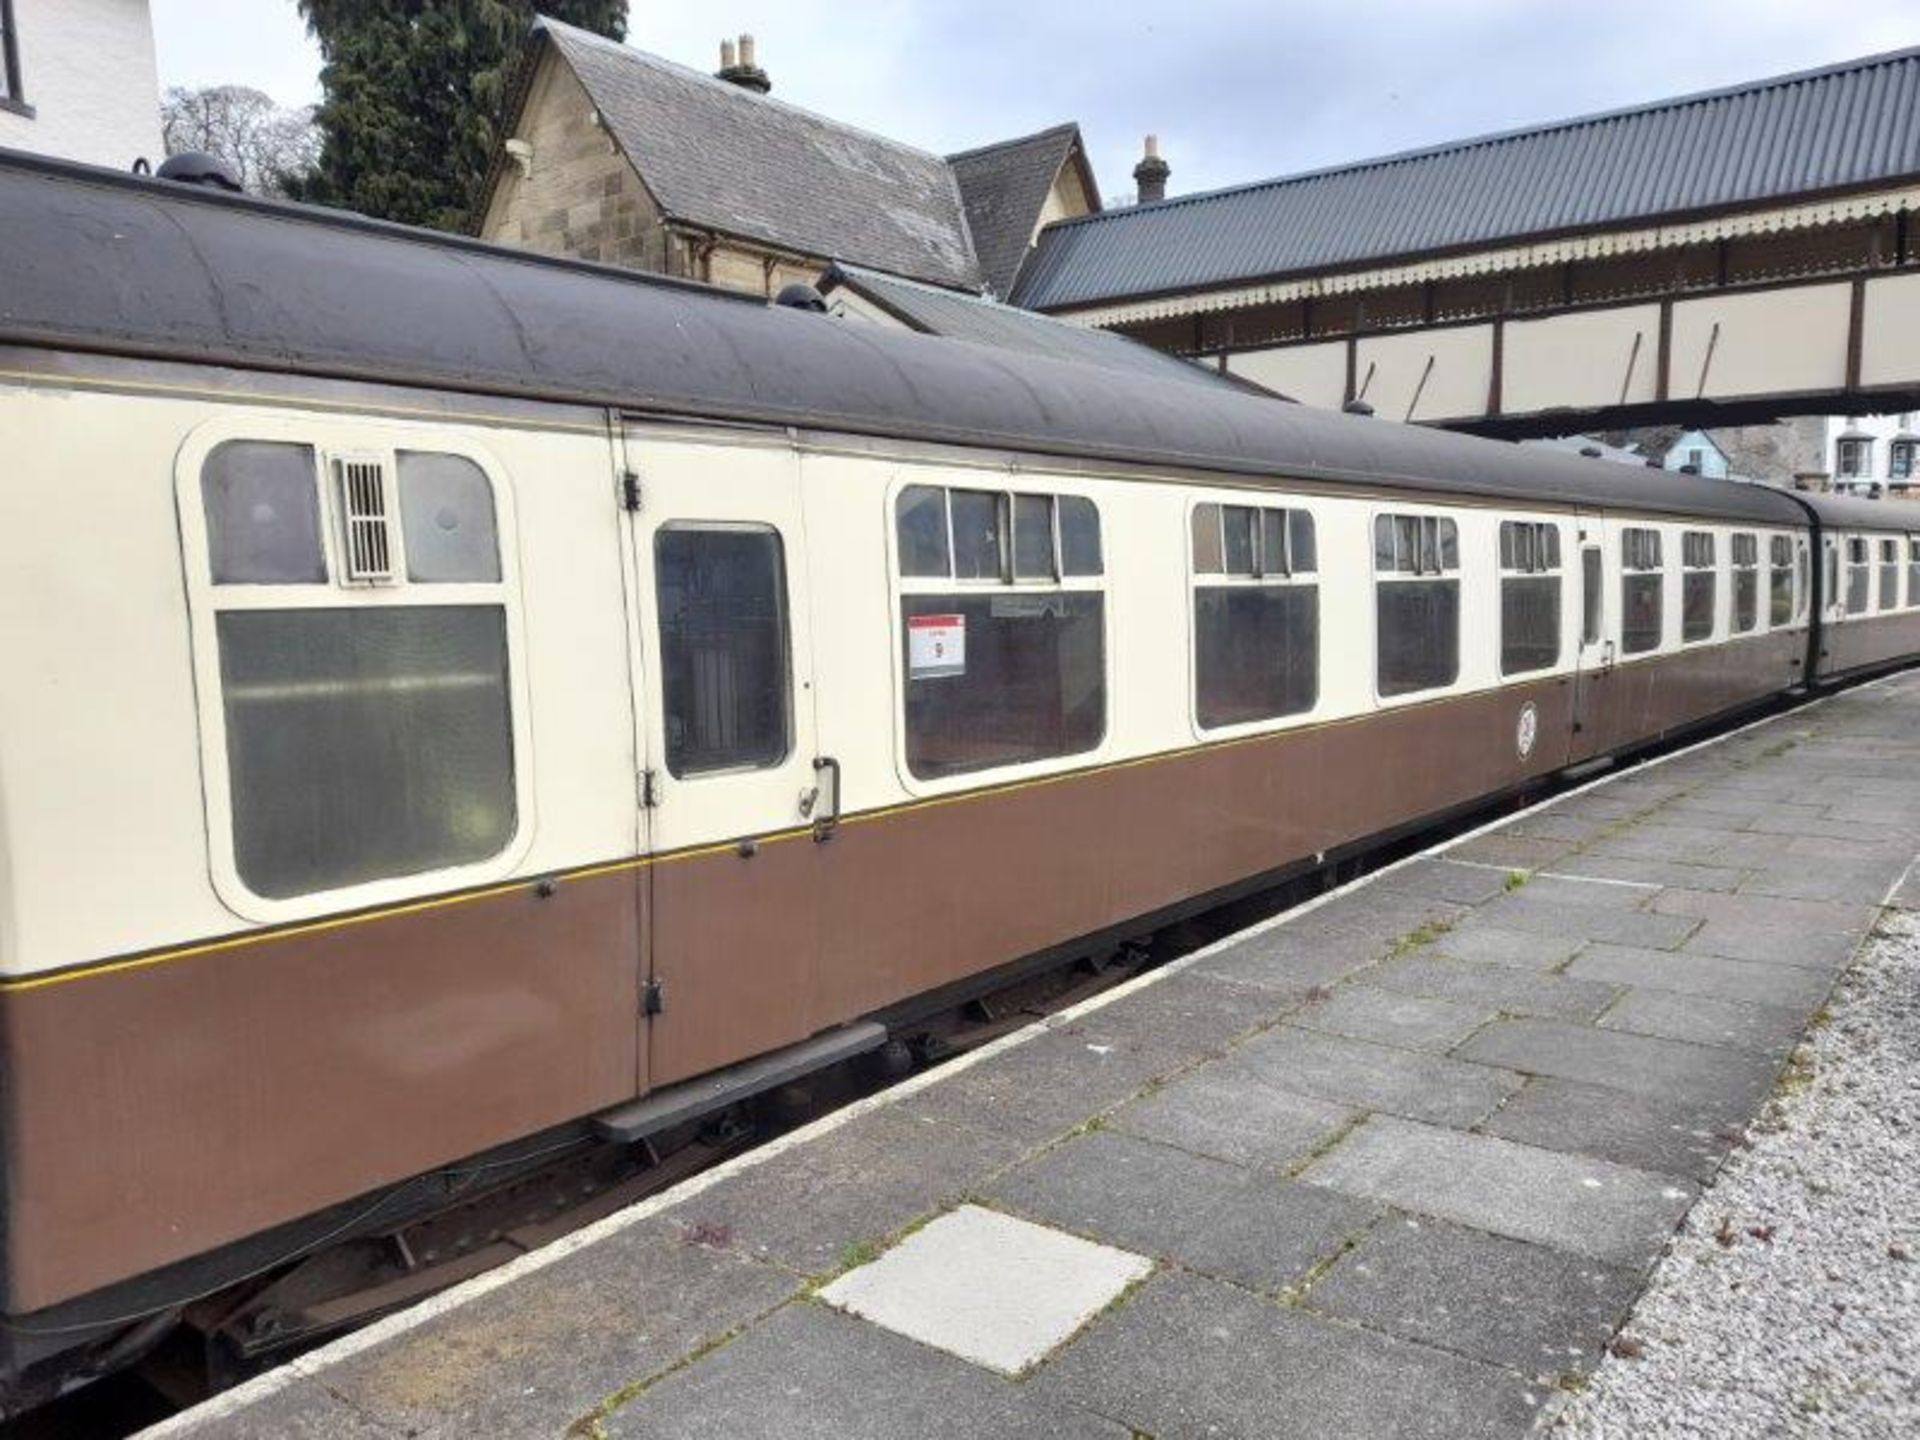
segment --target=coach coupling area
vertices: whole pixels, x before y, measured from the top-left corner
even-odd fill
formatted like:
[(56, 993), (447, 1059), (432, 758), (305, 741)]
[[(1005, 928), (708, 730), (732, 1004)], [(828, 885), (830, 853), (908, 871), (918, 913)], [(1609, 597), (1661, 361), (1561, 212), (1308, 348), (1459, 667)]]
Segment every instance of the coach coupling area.
[(1600, 1359), (1669, 1238), (1781, 1076), (1783, 1064), (1886, 904), (1920, 906), (1920, 675), (1857, 689), (1597, 784), (1376, 875), (852, 1108), (165, 1424), (156, 1433), (194, 1437), (567, 1435), (623, 1437), (1174, 1436), (1495, 1436), (1539, 1429)]

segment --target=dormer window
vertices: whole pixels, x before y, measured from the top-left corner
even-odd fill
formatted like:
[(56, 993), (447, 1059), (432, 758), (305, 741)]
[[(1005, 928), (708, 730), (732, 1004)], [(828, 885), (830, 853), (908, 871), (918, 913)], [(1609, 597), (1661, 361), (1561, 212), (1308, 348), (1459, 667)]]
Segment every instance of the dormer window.
[(1910, 481), (1915, 477), (1916, 460), (1920, 455), (1920, 437), (1906, 436), (1897, 436), (1890, 446), (1888, 476), (1893, 481)]

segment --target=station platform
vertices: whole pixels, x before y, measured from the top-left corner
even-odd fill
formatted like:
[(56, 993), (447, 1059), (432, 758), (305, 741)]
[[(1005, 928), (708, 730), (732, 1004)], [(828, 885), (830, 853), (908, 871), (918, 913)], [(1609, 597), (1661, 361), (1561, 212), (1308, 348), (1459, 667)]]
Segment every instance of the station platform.
[(167, 1437), (855, 1437), (1496, 1436), (1536, 1431), (1599, 1359), (1669, 1237), (1776, 1083), (1792, 1049), (1886, 905), (1920, 906), (1920, 674), (1861, 687), (1599, 782), (1390, 868), (815, 1123), (541, 1251), (306, 1357), (148, 1432)]

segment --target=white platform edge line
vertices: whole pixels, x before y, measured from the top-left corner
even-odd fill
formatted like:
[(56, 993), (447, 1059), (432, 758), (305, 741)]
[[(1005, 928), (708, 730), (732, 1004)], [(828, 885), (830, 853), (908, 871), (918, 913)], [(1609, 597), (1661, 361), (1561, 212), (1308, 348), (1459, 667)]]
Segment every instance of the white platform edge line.
[[(669, 1208), (734, 1175), (745, 1172), (870, 1113), (888, 1107), (1006, 1051), (1185, 971), (1223, 950), (1281, 926), (1421, 860), (1430, 859), (1508, 824), (1589, 792), (1823, 707), (1837, 697), (1828, 693), (1783, 714), (1770, 715), (1655, 758), (1608, 771), (1582, 785), (1498, 818), (1430, 849), (1412, 854), (991, 1042), (941, 1066), (855, 1102), (536, 1250), (322, 1347), (138, 1433), (138, 1440), (165, 1440), (187, 1434), (200, 1422), (217, 1420), (265, 1400), (285, 1388), (550, 1265)], [(1904, 671), (1840, 691), (1837, 695), (1856, 695), (1906, 677)]]

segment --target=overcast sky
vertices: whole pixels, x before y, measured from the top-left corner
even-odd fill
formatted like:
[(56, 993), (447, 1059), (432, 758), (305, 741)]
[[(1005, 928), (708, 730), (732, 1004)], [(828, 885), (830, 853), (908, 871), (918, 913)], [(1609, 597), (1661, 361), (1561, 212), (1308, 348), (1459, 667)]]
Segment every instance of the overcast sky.
[[(1154, 130), (1173, 169), (1171, 192), (1207, 189), (1783, 73), (1920, 43), (1920, 0), (1218, 0), (893, 0), (742, 0), (673, 5), (636, 0), (631, 9), (628, 42), (690, 65), (714, 69), (721, 34), (751, 30), (780, 98), (942, 153), (1077, 119), (1109, 200), (1129, 194), (1142, 134)], [(290, 105), (318, 99), (318, 59), (290, 0), (153, 0), (162, 85), (249, 84)]]

